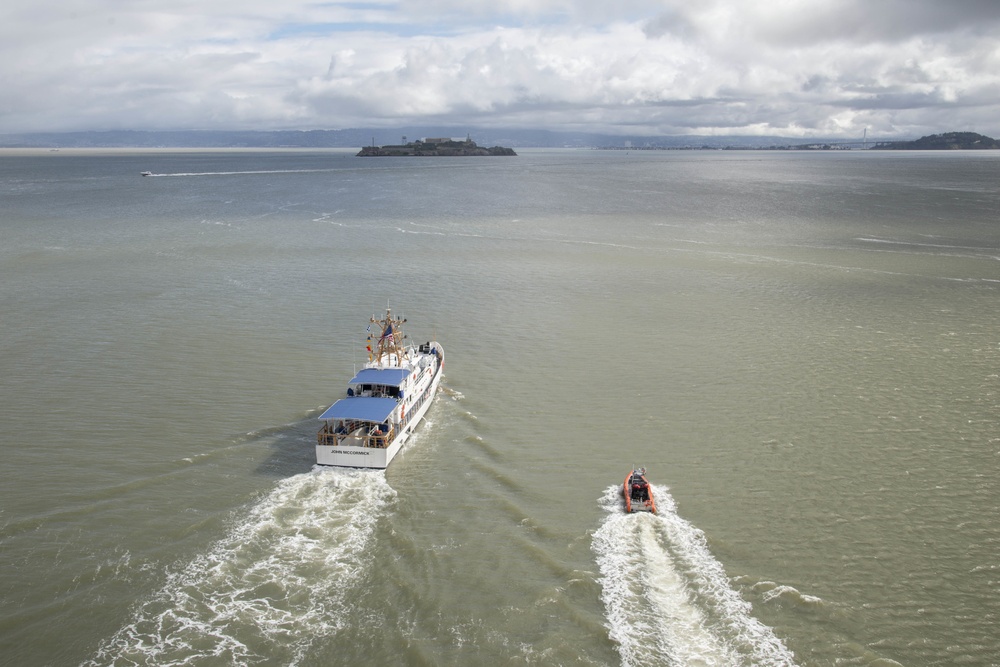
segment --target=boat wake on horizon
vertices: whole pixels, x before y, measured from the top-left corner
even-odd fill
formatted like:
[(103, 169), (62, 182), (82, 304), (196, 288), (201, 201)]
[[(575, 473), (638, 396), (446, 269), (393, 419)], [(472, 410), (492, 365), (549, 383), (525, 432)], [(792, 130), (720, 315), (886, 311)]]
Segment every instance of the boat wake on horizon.
[(319, 173), (339, 171), (344, 171), (341, 169), (331, 169), (293, 169), (271, 170), (251, 170), (231, 171), (197, 172), (143, 173), (143, 175), (151, 177), (188, 177), (219, 176), (269, 174)]
[(610, 639), (616, 643), (624, 667), (652, 664), (670, 664), (714, 666), (763, 665), (790, 667), (794, 665), (794, 656), (772, 630), (753, 617), (751, 607), (732, 586), (722, 566), (711, 553), (702, 532), (678, 515), (675, 503), (666, 486), (653, 485), (658, 513), (629, 514), (624, 511), (620, 485), (606, 489), (599, 502), (608, 514), (592, 537), (592, 549), (596, 555)]
[(274, 490), (246, 510), (223, 538), (189, 563), (168, 574), (165, 585), (135, 608), (131, 621), (103, 643), (86, 665), (166, 665), (195, 664), (207, 658), (222, 664), (299, 664), (315, 640), (336, 634), (346, 622), (345, 598), (367, 570), (363, 555), (377, 523), (397, 494), (385, 480), (384, 472), (319, 468), (281, 481)]

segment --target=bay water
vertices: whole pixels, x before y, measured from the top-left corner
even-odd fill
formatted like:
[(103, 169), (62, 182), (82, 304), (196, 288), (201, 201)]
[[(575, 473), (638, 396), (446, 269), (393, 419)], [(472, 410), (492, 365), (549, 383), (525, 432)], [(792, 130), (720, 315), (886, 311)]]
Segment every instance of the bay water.
[[(997, 153), (526, 150), (505, 158), (359, 158), (344, 150), (4, 150), (0, 162), (0, 662), (15, 665), (999, 665), (1000, 641), (1000, 157)], [(364, 361), (367, 319), (388, 307), (405, 318), (412, 341), (440, 340), (448, 353), (442, 389), (419, 431), (385, 473), (314, 468), (316, 418)], [(646, 466), (661, 512), (625, 516), (618, 488), (633, 464)]]

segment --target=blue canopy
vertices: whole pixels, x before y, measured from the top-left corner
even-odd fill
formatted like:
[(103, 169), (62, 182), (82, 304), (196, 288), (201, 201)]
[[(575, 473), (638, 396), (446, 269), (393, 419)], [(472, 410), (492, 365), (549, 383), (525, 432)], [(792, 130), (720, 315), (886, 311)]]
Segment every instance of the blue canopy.
[(404, 379), (412, 372), (408, 369), (396, 368), (381, 369), (373, 368), (366, 368), (358, 372), (356, 376), (351, 380), (349, 384), (368, 384), (398, 387), (402, 384)]
[(358, 397), (350, 397), (337, 401), (321, 415), (318, 419), (327, 420), (339, 419), (346, 420), (356, 420), (377, 423), (385, 423), (397, 405), (396, 399), (390, 398)]

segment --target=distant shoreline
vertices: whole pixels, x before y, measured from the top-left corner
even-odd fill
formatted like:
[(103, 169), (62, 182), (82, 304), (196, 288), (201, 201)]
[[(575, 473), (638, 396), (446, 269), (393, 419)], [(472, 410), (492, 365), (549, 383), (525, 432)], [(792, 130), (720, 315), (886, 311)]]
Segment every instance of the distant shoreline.
[(951, 132), (938, 135), (929, 135), (913, 141), (877, 142), (871, 150), (987, 150), (1000, 149), (1000, 142), (988, 136), (970, 132)]
[(201, 153), (282, 153), (294, 152), (307, 153), (321, 152), (354, 155), (356, 151), (352, 148), (334, 147), (271, 147), (183, 146), (159, 146), (155, 147), (137, 146), (74, 146), (54, 148), (30, 146), (0, 146), (0, 155), (58, 155), (139, 154), (161, 153), (166, 154)]
[[(101, 132), (14, 134), (0, 134), (0, 151), (6, 155), (51, 153), (55, 155), (71, 153), (84, 154), (134, 152), (195, 152), (199, 151), (316, 152), (348, 153), (366, 157), (407, 156), (516, 155), (514, 149), (505, 147), (515, 145), (526, 150), (543, 149), (563, 149), (617, 151), (800, 151), (889, 150), (930, 151), (987, 150), (1000, 148), (1000, 142), (988, 136), (969, 132), (952, 132), (926, 136), (916, 140), (856, 139), (829, 138), (806, 140), (783, 137), (699, 137), (693, 136), (653, 137), (592, 135), (544, 132), (506, 132), (490, 140), (501, 144), (487, 149), (470, 140), (439, 139), (432, 147), (428, 139), (409, 143), (375, 145), (376, 132), (350, 131), (283, 132)], [(358, 152), (358, 147), (370, 141), (369, 145)]]

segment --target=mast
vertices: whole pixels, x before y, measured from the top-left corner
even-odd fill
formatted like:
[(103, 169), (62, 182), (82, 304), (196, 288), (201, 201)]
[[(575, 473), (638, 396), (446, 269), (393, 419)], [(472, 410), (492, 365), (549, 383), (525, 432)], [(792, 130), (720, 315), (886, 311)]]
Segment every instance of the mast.
[(378, 324), (381, 330), (375, 341), (376, 346), (373, 351), (369, 343), (368, 348), (372, 355), (372, 361), (378, 364), (392, 363), (391, 355), (395, 355), (395, 365), (401, 365), (406, 355), (405, 338), (401, 325), (406, 322), (405, 318), (401, 319), (392, 317), (391, 310), (387, 308), (385, 318), (378, 319), (373, 316), (370, 321), (373, 324)]

